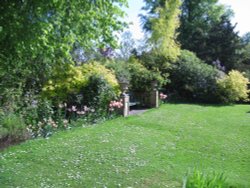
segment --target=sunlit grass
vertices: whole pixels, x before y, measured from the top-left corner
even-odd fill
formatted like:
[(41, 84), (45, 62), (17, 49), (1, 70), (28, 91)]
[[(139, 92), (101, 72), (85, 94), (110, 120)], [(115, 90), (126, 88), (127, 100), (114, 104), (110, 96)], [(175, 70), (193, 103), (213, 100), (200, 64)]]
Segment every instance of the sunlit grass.
[(125, 118), (120, 118), (90, 127), (76, 128), (70, 131), (59, 132), (48, 139), (41, 139), (31, 140), (17, 146), (13, 146), (0, 153), (0, 188), (11, 187), (116, 187), (180, 187), (187, 172), (196, 169), (205, 173), (224, 173), (228, 183), (237, 187), (250, 187), (250, 112), (250, 105), (222, 106), (208, 106), (184, 104), (167, 104), (158, 109), (151, 110), (141, 115)]

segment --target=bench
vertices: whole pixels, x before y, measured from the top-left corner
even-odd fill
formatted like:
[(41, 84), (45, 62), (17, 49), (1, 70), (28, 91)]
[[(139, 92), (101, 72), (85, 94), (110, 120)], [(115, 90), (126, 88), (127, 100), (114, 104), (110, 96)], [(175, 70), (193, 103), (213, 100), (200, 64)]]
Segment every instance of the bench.
[(140, 102), (139, 101), (135, 102), (137, 101), (133, 102), (129, 102), (129, 106), (132, 107), (130, 106), (135, 106), (140, 104)]
[(140, 105), (140, 102), (137, 100), (136, 99), (132, 93), (129, 93), (130, 98), (129, 103), (130, 108), (132, 106)]

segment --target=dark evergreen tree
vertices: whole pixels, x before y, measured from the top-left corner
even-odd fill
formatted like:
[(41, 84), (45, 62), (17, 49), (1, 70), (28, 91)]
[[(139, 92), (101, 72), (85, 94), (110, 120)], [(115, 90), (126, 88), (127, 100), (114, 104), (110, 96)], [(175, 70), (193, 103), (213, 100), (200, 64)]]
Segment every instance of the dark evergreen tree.
[(245, 72), (246, 78), (247, 76), (250, 81), (250, 32), (249, 32), (244, 35), (243, 34), (242, 41), (242, 42), (244, 46), (241, 52), (241, 57), (240, 62), (237, 67), (237, 69), (241, 71), (241, 72)]
[(223, 15), (224, 7), (218, 4), (217, 6), (218, 0), (183, 0), (181, 8), (180, 22), (181, 22), (179, 29), (179, 33), (178, 38), (182, 46), (182, 48), (187, 49), (196, 53), (199, 52), (199, 54), (196, 54), (202, 56), (206, 48), (206, 41), (208, 36), (208, 32), (211, 28), (213, 24), (220, 20), (220, 16)]
[(215, 60), (219, 60), (222, 64), (222, 65), (226, 67), (226, 70), (230, 70), (236, 68), (238, 63), (240, 62), (240, 51), (243, 47), (239, 36), (238, 37), (238, 33), (234, 31), (236, 25), (232, 25), (232, 24), (229, 17), (230, 16), (225, 15), (221, 16), (221, 20), (213, 25), (211, 29), (209, 31), (208, 36), (206, 40), (206, 49), (203, 53), (201, 58), (205, 60), (209, 64)]
[(237, 67), (237, 63), (239, 63), (239, 52), (241, 49), (240, 38), (235, 30), (235, 26), (230, 21), (233, 14), (230, 9), (226, 8), (222, 5), (218, 4), (218, 0), (195, 0), (191, 1), (187, 0), (183, 0), (181, 8), (182, 12), (180, 18), (181, 24), (178, 31), (179, 31), (178, 39), (181, 44), (182, 48), (195, 52), (197, 56), (206, 62), (206, 63), (211, 64), (215, 61), (219, 60), (226, 68), (226, 70), (230, 70), (233, 68)]

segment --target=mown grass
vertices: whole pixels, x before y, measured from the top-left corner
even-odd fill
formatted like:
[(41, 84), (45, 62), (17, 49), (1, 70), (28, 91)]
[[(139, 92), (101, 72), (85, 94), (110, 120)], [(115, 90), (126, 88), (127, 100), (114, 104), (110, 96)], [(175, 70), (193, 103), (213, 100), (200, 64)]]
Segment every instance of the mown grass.
[(220, 106), (208, 106), (185, 104), (167, 104), (158, 109), (151, 110), (141, 115), (125, 118), (118, 118), (92, 127), (76, 128), (70, 131), (59, 132), (48, 139), (41, 139), (31, 140), (17, 146), (13, 146), (0, 153), (0, 187), (21, 187), (25, 188), (30, 187), (108, 187), (181, 187), (183, 179), (188, 171), (195, 169), (207, 173), (219, 173), (224, 172), (228, 183), (237, 187), (250, 187), (250, 105)]

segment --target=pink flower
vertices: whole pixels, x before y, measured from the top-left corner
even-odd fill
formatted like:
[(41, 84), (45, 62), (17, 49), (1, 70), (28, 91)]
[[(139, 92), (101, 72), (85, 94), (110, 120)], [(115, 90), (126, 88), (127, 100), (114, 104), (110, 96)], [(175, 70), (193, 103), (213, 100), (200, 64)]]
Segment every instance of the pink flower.
[(87, 106), (84, 106), (84, 111), (86, 111), (86, 112), (90, 110)]
[(72, 106), (72, 111), (74, 112), (78, 111), (77, 110), (76, 106)]
[(118, 100), (120, 101), (110, 101), (109, 108), (110, 106), (110, 111), (114, 111), (115, 108), (119, 108), (123, 107), (122, 99)]
[(163, 100), (167, 98), (167, 95), (166, 95), (162, 93), (160, 93), (160, 99)]

